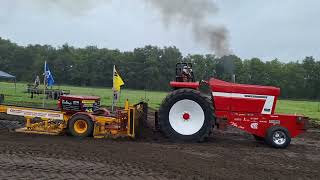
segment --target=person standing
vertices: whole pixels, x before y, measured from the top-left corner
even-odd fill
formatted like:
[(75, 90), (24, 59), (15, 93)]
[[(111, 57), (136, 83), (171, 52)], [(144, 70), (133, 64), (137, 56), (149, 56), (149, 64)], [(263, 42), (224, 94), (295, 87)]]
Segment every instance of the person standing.
[(34, 88), (37, 89), (39, 87), (40, 83), (40, 79), (38, 75), (37, 75), (35, 80), (34, 83)]

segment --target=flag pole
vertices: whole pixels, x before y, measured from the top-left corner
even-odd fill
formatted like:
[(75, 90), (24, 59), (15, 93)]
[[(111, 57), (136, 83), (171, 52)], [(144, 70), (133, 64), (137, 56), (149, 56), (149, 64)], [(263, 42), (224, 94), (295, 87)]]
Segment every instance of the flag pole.
[(44, 84), (43, 97), (43, 108), (45, 108), (45, 103), (46, 89), (46, 69), (47, 63), (45, 60), (44, 73), (44, 82), (43, 80)]
[(113, 85), (112, 91), (113, 95), (112, 102), (112, 112), (114, 112), (115, 100), (115, 90), (114, 85), (115, 81), (114, 83), (115, 69), (115, 64), (113, 67), (113, 77), (112, 75), (113, 80), (113, 84), (112, 87)]
[(116, 107), (119, 102), (120, 98), (121, 88), (122, 85), (123, 87), (124, 83), (122, 79), (118, 73), (116, 69), (116, 67), (114, 64), (113, 75), (113, 94), (112, 107), (112, 111), (116, 110)]
[(120, 89), (118, 96), (118, 100), (119, 100), (118, 104), (121, 104), (121, 98), (120, 100), (121, 96), (121, 91)]

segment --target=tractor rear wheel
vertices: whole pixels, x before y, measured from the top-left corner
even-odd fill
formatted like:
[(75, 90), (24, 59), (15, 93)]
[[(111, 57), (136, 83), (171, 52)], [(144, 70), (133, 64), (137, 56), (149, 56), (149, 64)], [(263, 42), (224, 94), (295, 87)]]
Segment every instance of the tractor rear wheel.
[(183, 141), (204, 141), (208, 137), (212, 130), (215, 120), (213, 104), (211, 100), (203, 95), (198, 91), (191, 89), (179, 89), (169, 94), (162, 103), (159, 112), (159, 121), (160, 129), (164, 134), (167, 137), (174, 140)]
[(69, 122), (68, 126), (69, 132), (72, 136), (79, 137), (88, 137), (93, 135), (94, 125), (93, 121), (88, 116), (81, 114), (77, 115), (76, 115), (69, 120)]

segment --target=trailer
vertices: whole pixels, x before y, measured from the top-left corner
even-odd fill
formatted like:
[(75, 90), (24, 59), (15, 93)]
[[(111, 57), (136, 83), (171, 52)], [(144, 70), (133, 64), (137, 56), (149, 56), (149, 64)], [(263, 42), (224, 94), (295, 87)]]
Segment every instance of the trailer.
[(268, 144), (276, 148), (286, 148), (290, 143), (292, 139), (305, 131), (308, 120), (308, 118), (302, 115), (288, 115), (275, 113), (276, 105), (280, 93), (280, 89), (276, 87), (240, 84), (227, 82), (212, 78), (208, 81), (195, 82), (191, 63), (178, 63), (176, 67), (176, 80), (169, 83), (173, 90), (164, 100), (159, 110), (159, 126), (164, 135), (174, 140), (185, 141), (204, 141), (211, 133), (215, 127), (219, 128), (223, 128), (230, 125), (242, 130), (253, 135), (258, 141), (264, 141)]
[(28, 84), (26, 89), (25, 93), (31, 94), (31, 98), (33, 98), (35, 94), (36, 95), (41, 95), (45, 94), (46, 95), (48, 99), (52, 99), (57, 100), (61, 97), (60, 96), (66, 95), (70, 95), (70, 90), (55, 89), (51, 89), (47, 88), (46, 89), (35, 87), (34, 84)]
[(16, 130), (16, 132), (20, 132), (38, 134), (42, 134), (57, 135), (65, 133), (78, 137), (87, 137), (92, 136), (96, 138), (111, 137), (129, 137), (134, 138), (138, 133), (140, 121), (142, 121), (145, 116), (144, 114), (147, 108), (147, 103), (141, 103), (130, 106), (127, 100), (124, 108), (118, 110), (114, 113), (109, 112), (108, 110), (100, 107), (100, 97), (90, 96), (76, 96), (68, 95), (66, 96), (61, 96), (58, 102), (58, 110), (54, 110), (33, 108), (12, 106), (4, 105), (0, 105), (0, 113), (5, 113), (9, 115), (25, 117), (26, 121), (25, 127)]

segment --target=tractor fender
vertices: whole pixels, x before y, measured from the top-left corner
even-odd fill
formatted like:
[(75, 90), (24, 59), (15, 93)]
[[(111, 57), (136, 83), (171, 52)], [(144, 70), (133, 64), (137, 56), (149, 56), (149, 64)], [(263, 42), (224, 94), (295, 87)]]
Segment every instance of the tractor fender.
[(198, 90), (200, 86), (200, 83), (198, 82), (170, 82), (170, 86), (174, 89), (179, 89), (186, 88), (191, 89)]

